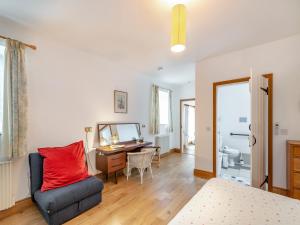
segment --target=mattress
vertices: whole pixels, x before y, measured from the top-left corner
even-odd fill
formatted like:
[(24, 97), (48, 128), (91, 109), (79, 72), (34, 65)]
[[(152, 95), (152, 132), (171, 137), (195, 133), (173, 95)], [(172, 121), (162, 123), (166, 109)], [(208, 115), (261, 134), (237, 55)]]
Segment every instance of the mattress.
[(215, 178), (208, 181), (203, 187), (181, 210), (170, 222), (169, 225), (188, 225), (192, 224), (197, 225), (300, 225), (300, 201), (251, 187), (245, 186), (235, 182), (218, 178)]

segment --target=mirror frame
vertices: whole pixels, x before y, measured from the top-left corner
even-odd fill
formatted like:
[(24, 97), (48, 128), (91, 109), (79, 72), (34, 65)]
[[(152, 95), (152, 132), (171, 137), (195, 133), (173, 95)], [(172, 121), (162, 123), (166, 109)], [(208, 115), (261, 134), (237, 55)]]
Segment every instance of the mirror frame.
[[(105, 123), (99, 123), (97, 124), (98, 132), (98, 136), (99, 146), (100, 144), (100, 132), (107, 126), (109, 126), (110, 132), (112, 136), (112, 132), (111, 125), (129, 124), (135, 124), (137, 126), (138, 132), (138, 134), (141, 138), (141, 130), (140, 123), (134, 122), (130, 123), (132, 122), (114, 122), (110, 123), (109, 122)], [(117, 143), (117, 144), (121, 144), (130, 143), (134, 141), (132, 140), (128, 140), (130, 141), (118, 142)], [(104, 126), (101, 128), (99, 127)]]

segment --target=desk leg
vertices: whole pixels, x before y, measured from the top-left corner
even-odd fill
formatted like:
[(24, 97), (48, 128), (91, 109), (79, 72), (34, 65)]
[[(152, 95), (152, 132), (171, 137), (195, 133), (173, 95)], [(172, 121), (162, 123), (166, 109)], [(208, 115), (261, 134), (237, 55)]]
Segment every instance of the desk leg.
[(117, 172), (115, 172), (115, 184), (117, 184)]

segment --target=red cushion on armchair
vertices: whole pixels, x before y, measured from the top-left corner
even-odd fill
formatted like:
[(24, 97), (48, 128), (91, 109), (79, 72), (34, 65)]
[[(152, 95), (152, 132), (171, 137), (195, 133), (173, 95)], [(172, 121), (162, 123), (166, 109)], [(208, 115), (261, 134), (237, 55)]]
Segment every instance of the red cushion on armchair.
[(43, 183), (41, 189), (42, 192), (45, 191), (65, 186), (78, 182), (87, 178), (88, 176), (88, 172), (85, 161), (83, 141), (79, 141), (64, 147), (53, 147), (39, 148), (38, 151), (43, 158), (44, 156), (43, 169)]

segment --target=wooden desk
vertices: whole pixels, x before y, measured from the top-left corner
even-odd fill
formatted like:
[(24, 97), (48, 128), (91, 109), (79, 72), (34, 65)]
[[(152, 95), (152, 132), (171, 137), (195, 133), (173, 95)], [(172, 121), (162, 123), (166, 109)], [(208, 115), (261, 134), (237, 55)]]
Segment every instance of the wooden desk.
[(142, 148), (148, 146), (152, 144), (151, 142), (135, 143), (137, 142), (128, 142), (119, 144), (118, 143), (119, 147), (113, 148), (108, 146), (98, 147), (96, 150), (96, 166), (97, 170), (100, 170), (106, 178), (107, 181), (109, 174), (114, 173), (115, 175), (115, 181), (117, 184), (117, 172), (125, 168), (126, 166), (126, 153), (129, 152), (134, 151), (138, 151)]

